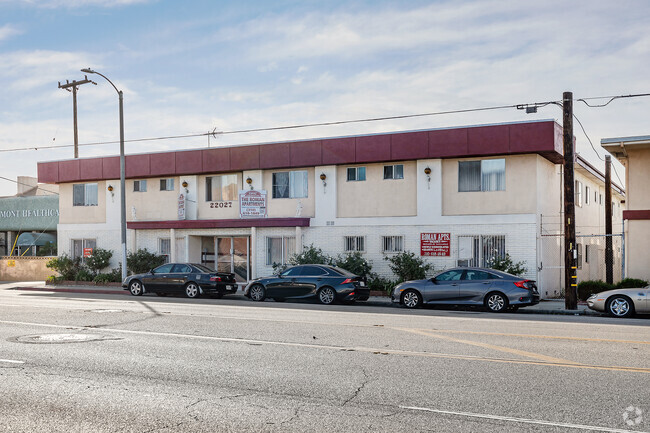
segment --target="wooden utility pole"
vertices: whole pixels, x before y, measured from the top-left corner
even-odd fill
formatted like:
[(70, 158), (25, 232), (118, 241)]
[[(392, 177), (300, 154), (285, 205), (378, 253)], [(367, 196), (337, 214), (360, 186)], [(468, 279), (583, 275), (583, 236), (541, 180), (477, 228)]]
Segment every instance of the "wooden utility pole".
[(612, 222), (612, 208), (611, 185), (611, 156), (606, 154), (605, 159), (605, 227), (606, 235), (605, 240), (606, 244), (605, 251), (606, 281), (609, 284), (613, 284), (613, 267)]
[(78, 86), (84, 84), (88, 83), (97, 84), (91, 80), (88, 80), (86, 75), (83, 80), (79, 81), (73, 80), (73, 83), (66, 80), (66, 84), (62, 85), (59, 81), (58, 87), (72, 92), (73, 96), (73, 118), (74, 140), (74, 158), (78, 158), (78, 139), (77, 116), (77, 94)]
[(574, 150), (573, 127), (573, 97), (572, 92), (563, 92), (563, 134), (564, 156), (564, 242), (565, 268), (565, 308), (569, 310), (573, 310), (577, 309), (577, 284), (576, 247), (575, 216)]

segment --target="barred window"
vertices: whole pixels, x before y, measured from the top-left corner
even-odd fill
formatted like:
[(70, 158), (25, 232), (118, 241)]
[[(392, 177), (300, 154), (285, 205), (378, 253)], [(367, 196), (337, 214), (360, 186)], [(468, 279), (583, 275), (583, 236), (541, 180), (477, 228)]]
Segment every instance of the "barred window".
[(365, 251), (365, 238), (362, 236), (346, 236), (344, 239), (345, 243), (344, 247), (346, 252), (354, 252), (356, 251), (361, 252)]
[(458, 259), (457, 266), (482, 267), (489, 267), (492, 262), (496, 259), (504, 258), (506, 254), (505, 241), (505, 235), (485, 235), (481, 236), (458, 236)]
[(159, 246), (159, 255), (164, 256), (165, 258), (165, 262), (163, 263), (169, 263), (170, 261), (171, 247), (171, 239), (169, 238), (159, 238), (158, 242)]
[(400, 252), (404, 250), (403, 245), (403, 236), (383, 236), (383, 243), (382, 241), (383, 248), (383, 252)]

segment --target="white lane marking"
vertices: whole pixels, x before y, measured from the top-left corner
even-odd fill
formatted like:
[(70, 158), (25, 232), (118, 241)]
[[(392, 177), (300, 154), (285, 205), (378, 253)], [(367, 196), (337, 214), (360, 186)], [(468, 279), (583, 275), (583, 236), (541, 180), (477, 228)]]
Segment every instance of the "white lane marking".
[(541, 425), (568, 428), (582, 430), (597, 431), (613, 433), (650, 433), (634, 430), (617, 429), (613, 428), (575, 424), (565, 423), (560, 423), (542, 420), (529, 419), (495, 415), (473, 413), (465, 412), (441, 410), (427, 408), (403, 406), (399, 406), (400, 408), (410, 410), (428, 412), (451, 415), (505, 421), (521, 423)]
[(24, 361), (12, 360), (4, 359), (0, 359), (0, 363), (4, 363), (19, 364), (24, 364)]

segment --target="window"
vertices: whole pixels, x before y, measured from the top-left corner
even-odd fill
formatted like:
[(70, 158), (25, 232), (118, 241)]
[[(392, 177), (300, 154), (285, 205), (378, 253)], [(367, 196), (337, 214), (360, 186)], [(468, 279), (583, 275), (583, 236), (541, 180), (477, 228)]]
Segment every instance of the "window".
[(505, 191), (505, 159), (493, 159), (489, 160), (469, 161), (459, 161), (458, 182), (459, 192), (488, 191)]
[(72, 259), (80, 258), (85, 262), (84, 250), (89, 249), (96, 249), (96, 239), (72, 239), (71, 241)]
[(169, 263), (170, 261), (171, 247), (171, 242), (170, 238), (159, 238), (158, 242), (158, 246), (159, 254), (160, 255), (165, 257), (165, 262), (163, 263)]
[(598, 192), (596, 191), (594, 191), (594, 204), (597, 204), (598, 202)]
[(164, 264), (154, 269), (154, 273), (156, 274), (160, 274), (171, 273), (171, 268), (172, 270), (173, 264)]
[(270, 266), (276, 263), (283, 265), (287, 263), (290, 257), (295, 254), (295, 237), (267, 237), (267, 244), (266, 265)]
[(146, 180), (135, 180), (134, 183), (134, 192), (146, 192), (147, 190), (147, 185)]
[(308, 171), (292, 171), (290, 172), (277, 172), (272, 174), (272, 182), (273, 198), (306, 198), (308, 195)]
[(588, 243), (588, 245), (585, 245), (584, 252), (584, 261), (585, 263), (589, 263), (590, 261), (590, 253), (591, 247)]
[(581, 182), (576, 180), (575, 183), (575, 205), (579, 207), (582, 207), (583, 203), (582, 187), (582, 183)]
[(435, 277), (436, 281), (456, 281), (460, 280), (464, 272), (463, 270), (452, 270), (440, 274)]
[(365, 181), (366, 179), (366, 167), (351, 167), (347, 168), (347, 181)]
[(308, 276), (306, 277), (313, 276), (318, 276), (327, 275), (327, 273), (323, 268), (316, 266), (304, 266), (301, 271), (300, 276)]
[(169, 178), (167, 179), (160, 179), (160, 191), (173, 191), (174, 189), (174, 180), (173, 178)]
[(471, 270), (467, 270), (465, 276), (464, 280), (470, 280), (474, 281), (479, 280), (487, 280), (495, 278), (490, 273), (482, 271)]
[(491, 262), (497, 258), (502, 258), (506, 256), (505, 239), (505, 235), (485, 235), (481, 236), (458, 236), (458, 259), (457, 266), (482, 267), (489, 267)]
[(384, 166), (384, 179), (402, 179), (404, 178), (403, 173), (403, 165), (401, 164), (396, 164), (398, 165), (394, 165)]
[(73, 184), (73, 206), (98, 206), (98, 183), (89, 183), (87, 184)]
[(601, 194), (599, 194), (599, 204), (602, 205), (603, 203), (603, 195)]
[(590, 188), (589, 186), (585, 186), (585, 204), (588, 205), (590, 201)]
[(237, 200), (238, 185), (237, 184), (237, 174), (225, 175), (206, 177), (206, 201), (233, 201)]
[(383, 236), (383, 243), (382, 241), (383, 248), (383, 252), (400, 252), (404, 250), (403, 245), (403, 236)]
[(365, 251), (365, 236), (345, 236), (344, 241), (344, 250), (347, 252), (354, 252), (356, 251), (361, 252)]
[(191, 273), (193, 269), (189, 266), (185, 264), (175, 264), (172, 269), (170, 273)]

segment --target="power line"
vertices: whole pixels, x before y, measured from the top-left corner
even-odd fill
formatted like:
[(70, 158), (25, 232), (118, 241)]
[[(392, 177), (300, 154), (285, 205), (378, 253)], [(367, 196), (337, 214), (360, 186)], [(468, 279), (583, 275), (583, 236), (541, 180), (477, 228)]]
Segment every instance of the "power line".
[[(11, 179), (1, 176), (0, 175), (0, 179), (12, 182), (17, 184), (20, 185), (30, 186), (30, 187), (34, 188), (34, 186), (30, 184), (28, 184)], [(47, 190), (37, 185), (36, 187), (45, 192), (48, 192), (55, 195), (59, 195), (59, 193)]]

